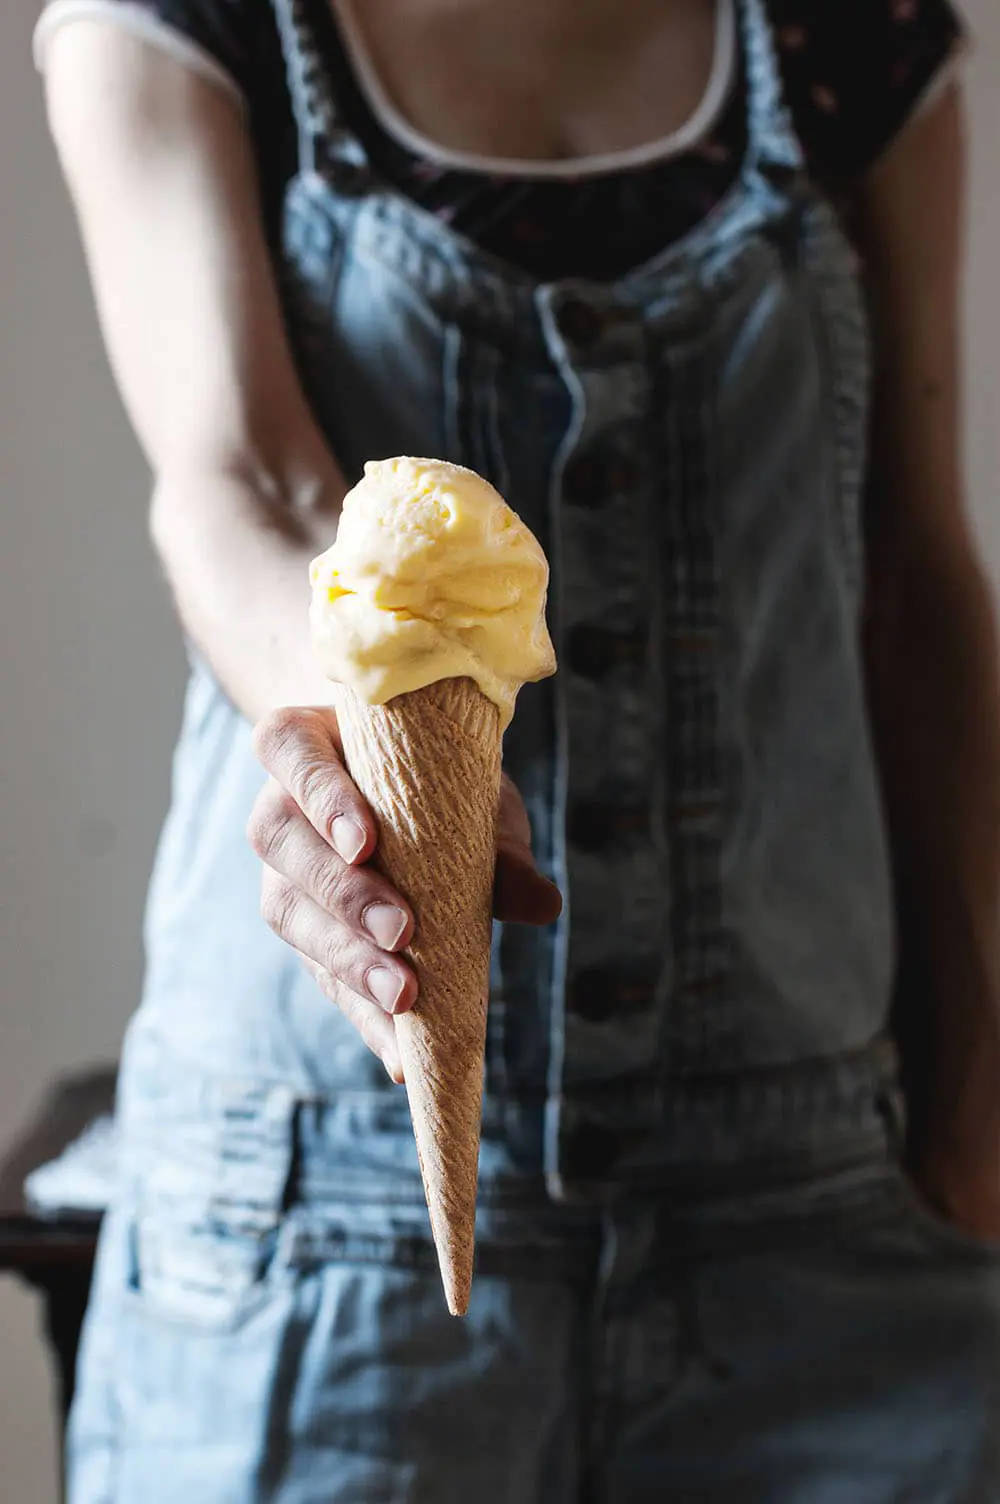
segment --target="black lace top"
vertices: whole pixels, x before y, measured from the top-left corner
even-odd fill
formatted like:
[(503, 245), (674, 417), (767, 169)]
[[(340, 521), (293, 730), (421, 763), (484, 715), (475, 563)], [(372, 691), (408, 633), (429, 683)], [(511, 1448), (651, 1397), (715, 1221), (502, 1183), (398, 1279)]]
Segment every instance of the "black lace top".
[[(513, 176), (443, 165), (408, 148), (379, 121), (357, 76), (329, 0), (311, 0), (316, 28), (335, 83), (343, 120), (362, 142), (378, 176), (493, 253), (546, 280), (569, 276), (608, 280), (649, 258), (692, 226), (715, 205), (738, 169), (746, 137), (746, 87), (741, 63), (735, 70), (732, 88), (708, 133), (692, 148), (648, 165), (566, 178)], [(941, 76), (962, 37), (962, 23), (948, 0), (766, 0), (779, 50), (787, 98), (807, 158), (816, 176), (833, 184), (859, 176), (879, 158)], [(295, 164), (296, 142), (275, 23), (266, 0), (138, 0), (159, 23), (194, 43), (230, 75), (245, 97), (250, 110), (266, 203), (275, 208)], [(137, 0), (104, 0), (125, 21)]]

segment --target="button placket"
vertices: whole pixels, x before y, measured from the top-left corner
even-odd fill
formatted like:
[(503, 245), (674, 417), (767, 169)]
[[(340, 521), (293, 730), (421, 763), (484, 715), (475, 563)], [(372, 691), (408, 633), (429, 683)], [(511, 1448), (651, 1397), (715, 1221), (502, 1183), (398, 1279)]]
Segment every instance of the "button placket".
[[(549, 323), (554, 355), (579, 403), (581, 423), (563, 467), (557, 516), (563, 579), (557, 648), (571, 733), (565, 816), (570, 913), (597, 915), (609, 902), (629, 915), (629, 933), (611, 923), (569, 932), (565, 992), (556, 1005), (564, 1011), (561, 1096), (550, 1105), (549, 1167), (557, 1182), (602, 1178), (617, 1156), (616, 1138), (573, 1110), (574, 1089), (604, 1075), (610, 1064), (627, 1071), (651, 1069), (658, 1029), (634, 1025), (657, 1011), (660, 967), (657, 952), (666, 876), (651, 849), (657, 844), (650, 824), (661, 801), (650, 785), (660, 764), (647, 710), (649, 697), (657, 694), (648, 642), (659, 553), (651, 544), (654, 478), (642, 473), (631, 450), (646, 418), (649, 396), (640, 355), (645, 333), (636, 317), (630, 323), (620, 310), (584, 309), (575, 298), (561, 304)], [(621, 935), (622, 955), (591, 955), (597, 929)], [(644, 979), (629, 971), (636, 951), (652, 956)], [(598, 696), (602, 722), (596, 737), (584, 742), (578, 730), (594, 723)], [(582, 1039), (579, 1029), (598, 1030), (607, 1043), (599, 1052)]]

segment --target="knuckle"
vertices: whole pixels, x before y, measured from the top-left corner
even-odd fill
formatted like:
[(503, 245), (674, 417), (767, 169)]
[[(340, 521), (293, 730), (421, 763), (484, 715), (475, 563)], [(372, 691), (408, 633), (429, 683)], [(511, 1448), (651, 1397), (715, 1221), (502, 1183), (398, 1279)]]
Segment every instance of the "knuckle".
[(262, 887), (260, 908), (262, 917), (269, 928), (282, 938), (286, 938), (290, 931), (299, 899), (298, 891), (293, 884), (283, 881), (265, 882)]
[(324, 833), (330, 829), (335, 818), (351, 808), (350, 785), (341, 765), (331, 750), (329, 757), (321, 761), (313, 758), (303, 763), (298, 771), (297, 783), (303, 806), (308, 810), (313, 824)]
[(310, 724), (312, 712), (296, 707), (280, 707), (266, 713), (256, 725), (253, 734), (253, 749), (258, 759), (268, 768), (282, 759), (300, 740)]
[(318, 952), (321, 964), (333, 977), (349, 983), (351, 964), (349, 935), (339, 923), (335, 921), (324, 927), (325, 932), (318, 943), (319, 947)]
[(343, 870), (332, 855), (322, 854), (311, 863), (307, 878), (307, 886), (321, 907), (331, 914), (345, 913), (352, 908), (351, 895), (354, 885), (351, 874)]
[(254, 852), (265, 861), (274, 856), (285, 841), (290, 831), (301, 818), (301, 814), (294, 800), (281, 788), (268, 786), (257, 798), (247, 826), (247, 838)]

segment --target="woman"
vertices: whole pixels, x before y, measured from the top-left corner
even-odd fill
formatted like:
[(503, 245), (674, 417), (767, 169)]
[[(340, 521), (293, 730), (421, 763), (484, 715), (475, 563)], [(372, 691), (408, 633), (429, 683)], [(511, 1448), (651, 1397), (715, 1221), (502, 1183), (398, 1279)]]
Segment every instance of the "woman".
[[(191, 686), (149, 911), (147, 992), (129, 1033), (122, 1071), (123, 1194), (106, 1221), (69, 1445), (72, 1504), (249, 1501), (649, 1501), (992, 1500), (998, 1489), (1000, 1251), (997, 787), (1000, 768), (993, 613), (961, 495), (957, 410), (961, 116), (951, 67), (961, 31), (945, 0), (847, 5), (841, 0), (387, 0), (141, 0), (63, 0), (48, 11), (39, 37), (55, 138), (77, 206), (110, 356), (155, 477), (151, 527), (193, 649)], [(525, 692), (508, 739), (482, 1153), (478, 1272), (468, 1321), (447, 1318), (434, 1266), (390, 1015), (414, 1004), (410, 909), (371, 866), (377, 830), (340, 764), (335, 719), (327, 702), (306, 638), (307, 561), (334, 536), (340, 499), (367, 457), (440, 454), (486, 473), (538, 533), (553, 563), (552, 624), (562, 672)], [(852, 221), (872, 307), (873, 363), (856, 257), (827, 201), (835, 186)], [(905, 1177), (889, 999), (897, 973), (896, 1030), (910, 1107)]]

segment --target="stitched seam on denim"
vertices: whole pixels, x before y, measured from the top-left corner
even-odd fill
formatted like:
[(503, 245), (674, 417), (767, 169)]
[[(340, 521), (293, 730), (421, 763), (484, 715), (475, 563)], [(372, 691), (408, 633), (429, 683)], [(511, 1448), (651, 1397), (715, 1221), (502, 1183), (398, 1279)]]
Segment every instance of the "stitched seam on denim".
[[(556, 675), (553, 688), (556, 746), (552, 764), (552, 864), (555, 878), (563, 894), (563, 908), (550, 954), (552, 967), (548, 978), (549, 1040), (548, 1099), (545, 1112), (543, 1154), (546, 1177), (554, 1195), (561, 1195), (560, 1136), (566, 1045), (566, 995), (572, 915), (571, 865), (566, 836), (566, 820), (570, 782), (567, 700), (564, 676)], [(559, 660), (564, 649), (566, 604), (563, 529), (564, 509), (563, 480), (567, 462), (578, 446), (586, 426), (586, 393), (578, 373), (569, 365), (562, 373), (572, 403), (569, 420), (552, 465), (548, 502), (551, 554), (550, 625)]]
[(751, 155), (755, 163), (772, 160), (794, 169), (802, 165), (802, 153), (787, 104), (770, 21), (760, 0), (743, 0), (744, 44), (749, 94), (748, 122), (751, 139)]
[(830, 397), (837, 471), (835, 524), (841, 547), (846, 581), (856, 600), (862, 588), (861, 510), (867, 461), (866, 426), (870, 380), (870, 348), (868, 323), (860, 287), (849, 265), (851, 253), (828, 205), (821, 205), (804, 217), (804, 250), (811, 282), (816, 292), (817, 315), (814, 321), (824, 369), (824, 385)]
[[(672, 993), (668, 1006), (663, 1063), (673, 1076), (697, 1072), (708, 1061), (718, 1062), (721, 1037), (731, 1030), (731, 944), (724, 930), (721, 893), (722, 817), (725, 793), (720, 735), (720, 671), (721, 605), (711, 462), (707, 443), (712, 405), (710, 364), (715, 355), (711, 335), (705, 334), (699, 344), (670, 351), (664, 364), (663, 410), (668, 414), (669, 439), (663, 459), (668, 466), (664, 500), (663, 572), (666, 583), (665, 619), (668, 638), (675, 645), (666, 652), (667, 780), (673, 805), (689, 803), (716, 811), (697, 822), (685, 822), (674, 813), (668, 824), (668, 845), (671, 880), (669, 923), (673, 961)], [(687, 633), (716, 644), (715, 651), (684, 653), (677, 646)]]
[[(288, 1225), (284, 1259), (289, 1266), (299, 1268), (338, 1262), (411, 1270), (428, 1274), (437, 1273), (438, 1259), (428, 1230), (427, 1235), (375, 1231), (361, 1232), (339, 1225), (340, 1216), (351, 1214), (347, 1204), (320, 1214), (314, 1207), (296, 1211)], [(549, 1238), (535, 1237), (523, 1228), (509, 1241), (496, 1236), (481, 1236), (477, 1242), (476, 1271), (479, 1277), (546, 1278), (559, 1275), (585, 1280), (591, 1276), (597, 1261), (597, 1239), (583, 1230), (553, 1230)]]
[(272, 0), (285, 61), (286, 73), (299, 139), (299, 168), (301, 173), (325, 175), (327, 168), (335, 175), (338, 165), (350, 169), (353, 192), (372, 183), (372, 178), (366, 152), (360, 140), (342, 126), (328, 69), (308, 15), (306, 0)]
[(305, 15), (302, 0), (272, 0), (284, 56), (289, 90), (300, 141), (300, 168), (307, 171), (315, 166), (314, 154), (317, 138), (332, 138), (337, 125), (332, 95), (324, 84), (322, 64)]

